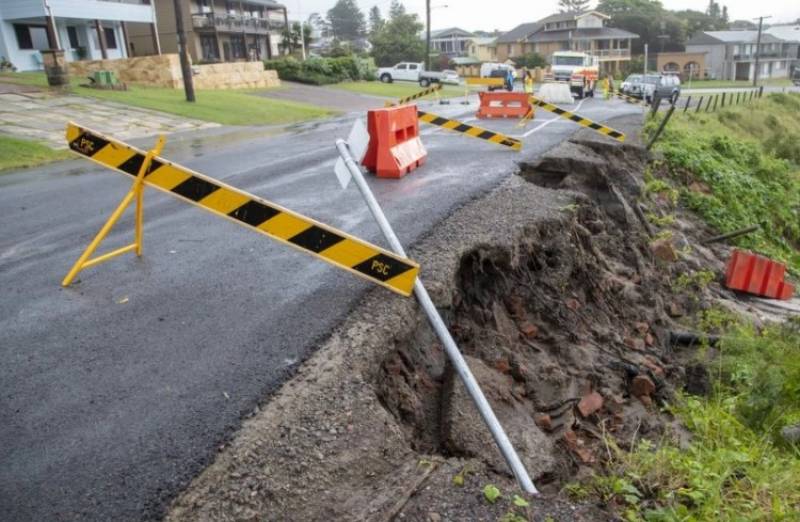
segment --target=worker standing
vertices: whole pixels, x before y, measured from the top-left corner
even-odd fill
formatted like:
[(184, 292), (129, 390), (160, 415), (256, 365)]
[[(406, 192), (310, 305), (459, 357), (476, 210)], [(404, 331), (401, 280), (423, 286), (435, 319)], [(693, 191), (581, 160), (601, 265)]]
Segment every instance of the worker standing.
[(524, 92), (529, 95), (532, 95), (534, 91), (534, 83), (533, 78), (529, 70), (525, 68), (524, 73), (523, 85), (524, 87)]
[(608, 100), (611, 97), (610, 88), (609, 76), (607, 74), (603, 79), (603, 89), (604, 99)]
[(506, 74), (506, 89), (510, 92), (514, 90), (514, 74), (513, 69), (512, 67), (508, 67)]

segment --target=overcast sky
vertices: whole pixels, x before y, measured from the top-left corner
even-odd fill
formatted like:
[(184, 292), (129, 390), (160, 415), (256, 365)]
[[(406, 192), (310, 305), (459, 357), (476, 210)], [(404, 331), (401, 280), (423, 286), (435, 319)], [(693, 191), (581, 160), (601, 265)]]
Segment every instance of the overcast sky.
[[(433, 30), (454, 26), (467, 30), (499, 30), (506, 31), (523, 22), (533, 21), (558, 11), (558, 0), (431, 0), (432, 8), (432, 26)], [(731, 19), (750, 19), (755, 17), (772, 15), (771, 23), (792, 21), (800, 17), (800, 0), (718, 0), (722, 6), (727, 4)], [(305, 19), (311, 12), (319, 12), (323, 16), (336, 0), (279, 0), (288, 8), (291, 19)], [(672, 10), (693, 9), (704, 10), (708, 0), (661, 0), (665, 7)], [(381, 11), (385, 15), (392, 0), (355, 0), (365, 13), (374, 5), (378, 5)], [(417, 13), (424, 22), (425, 0), (401, 0), (408, 10)]]

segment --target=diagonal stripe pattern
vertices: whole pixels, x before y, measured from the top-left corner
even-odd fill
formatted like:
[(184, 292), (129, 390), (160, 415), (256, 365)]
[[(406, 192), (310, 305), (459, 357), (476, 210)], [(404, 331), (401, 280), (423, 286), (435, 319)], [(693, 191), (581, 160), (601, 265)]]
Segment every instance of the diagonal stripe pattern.
[(622, 93), (618, 91), (612, 91), (613, 95), (630, 103), (637, 104), (647, 104), (643, 99), (636, 98)]
[[(161, 158), (155, 158), (143, 179), (146, 184), (309, 254), (405, 296), (410, 296), (420, 266), (414, 262), (285, 208)], [(102, 165), (135, 177), (145, 157), (145, 152), (70, 122), (67, 127), (66, 135), (70, 150)]]
[(438, 83), (426, 89), (400, 99), (396, 102), (386, 102), (387, 107), (398, 105), (402, 105), (436, 92), (442, 88), (441, 84)]
[(536, 105), (548, 111), (556, 114), (561, 117), (574, 122), (580, 125), (594, 130), (600, 133), (622, 142), (625, 140), (625, 134), (606, 126), (602, 125), (577, 114), (568, 111), (557, 106), (543, 101), (531, 95), (530, 100), (531, 104)]
[(423, 122), (438, 126), (473, 137), (508, 147), (517, 151), (521, 150), (522, 145), (522, 141), (480, 127), (468, 125), (457, 120), (453, 120), (422, 111), (418, 109), (418, 118)]

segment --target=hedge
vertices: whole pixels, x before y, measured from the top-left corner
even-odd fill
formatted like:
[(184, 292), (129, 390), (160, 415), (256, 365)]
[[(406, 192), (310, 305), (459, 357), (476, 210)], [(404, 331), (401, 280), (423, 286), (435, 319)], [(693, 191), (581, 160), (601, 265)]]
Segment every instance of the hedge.
[(346, 56), (333, 58), (311, 58), (303, 62), (291, 57), (269, 60), (265, 61), (265, 69), (276, 70), (280, 79), (316, 85), (332, 84), (344, 81), (363, 80), (376, 80), (376, 70), (374, 62), (371, 58), (362, 58), (355, 56)]

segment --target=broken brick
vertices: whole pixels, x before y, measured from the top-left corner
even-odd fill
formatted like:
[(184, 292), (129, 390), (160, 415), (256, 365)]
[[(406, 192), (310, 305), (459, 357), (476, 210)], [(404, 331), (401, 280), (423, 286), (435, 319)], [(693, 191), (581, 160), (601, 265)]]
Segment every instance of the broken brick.
[(550, 415), (546, 414), (534, 414), (534, 420), (535, 424), (540, 428), (545, 431), (552, 431), (553, 428), (552, 423), (552, 419)]
[(539, 331), (539, 328), (535, 325), (529, 322), (525, 321), (518, 327), (523, 335), (528, 338), (535, 338)]
[(564, 302), (567, 307), (568, 308), (573, 311), (577, 311), (580, 307), (580, 303), (577, 299), (573, 298), (569, 298), (564, 301)]
[(684, 315), (684, 312), (682, 308), (678, 303), (673, 301), (674, 302), (671, 302), (669, 306), (668, 313), (671, 317), (680, 317)]
[(578, 447), (578, 443), (577, 434), (573, 430), (569, 429), (563, 433), (563, 438), (565, 442), (570, 449), (574, 449)]
[(636, 397), (649, 396), (655, 392), (656, 387), (652, 380), (648, 377), (644, 375), (637, 375), (633, 380), (631, 384), (631, 394)]
[(664, 369), (653, 360), (649, 357), (645, 356), (643, 363), (656, 377), (664, 377), (665, 373)]
[(629, 348), (639, 351), (643, 351), (645, 347), (644, 340), (636, 338), (630, 337), (624, 337), (623, 343)]
[(586, 448), (574, 448), (573, 451), (578, 457), (583, 464), (589, 464), (595, 462), (595, 458), (593, 453), (590, 449)]
[(526, 312), (523, 301), (521, 297), (517, 295), (511, 295), (507, 300), (506, 304), (512, 315), (517, 318), (523, 318)]
[(593, 391), (581, 399), (577, 406), (579, 411), (583, 417), (587, 417), (601, 409), (603, 405), (604, 401), (603, 397), (595, 391)]
[(649, 330), (649, 324), (645, 322), (635, 322), (634, 324), (634, 328), (642, 335), (646, 334)]
[(650, 249), (654, 257), (666, 262), (672, 262), (677, 261), (678, 257), (670, 238), (664, 238), (653, 241), (650, 245)]
[(645, 336), (644, 340), (646, 345), (649, 347), (653, 346), (655, 342), (653, 335), (648, 332)]
[(504, 374), (506, 374), (510, 373), (510, 365), (507, 359), (503, 358), (499, 359), (495, 362), (495, 368), (499, 371)]
[(653, 402), (651, 397), (646, 395), (638, 397), (638, 398), (643, 405), (647, 407), (651, 407)]

